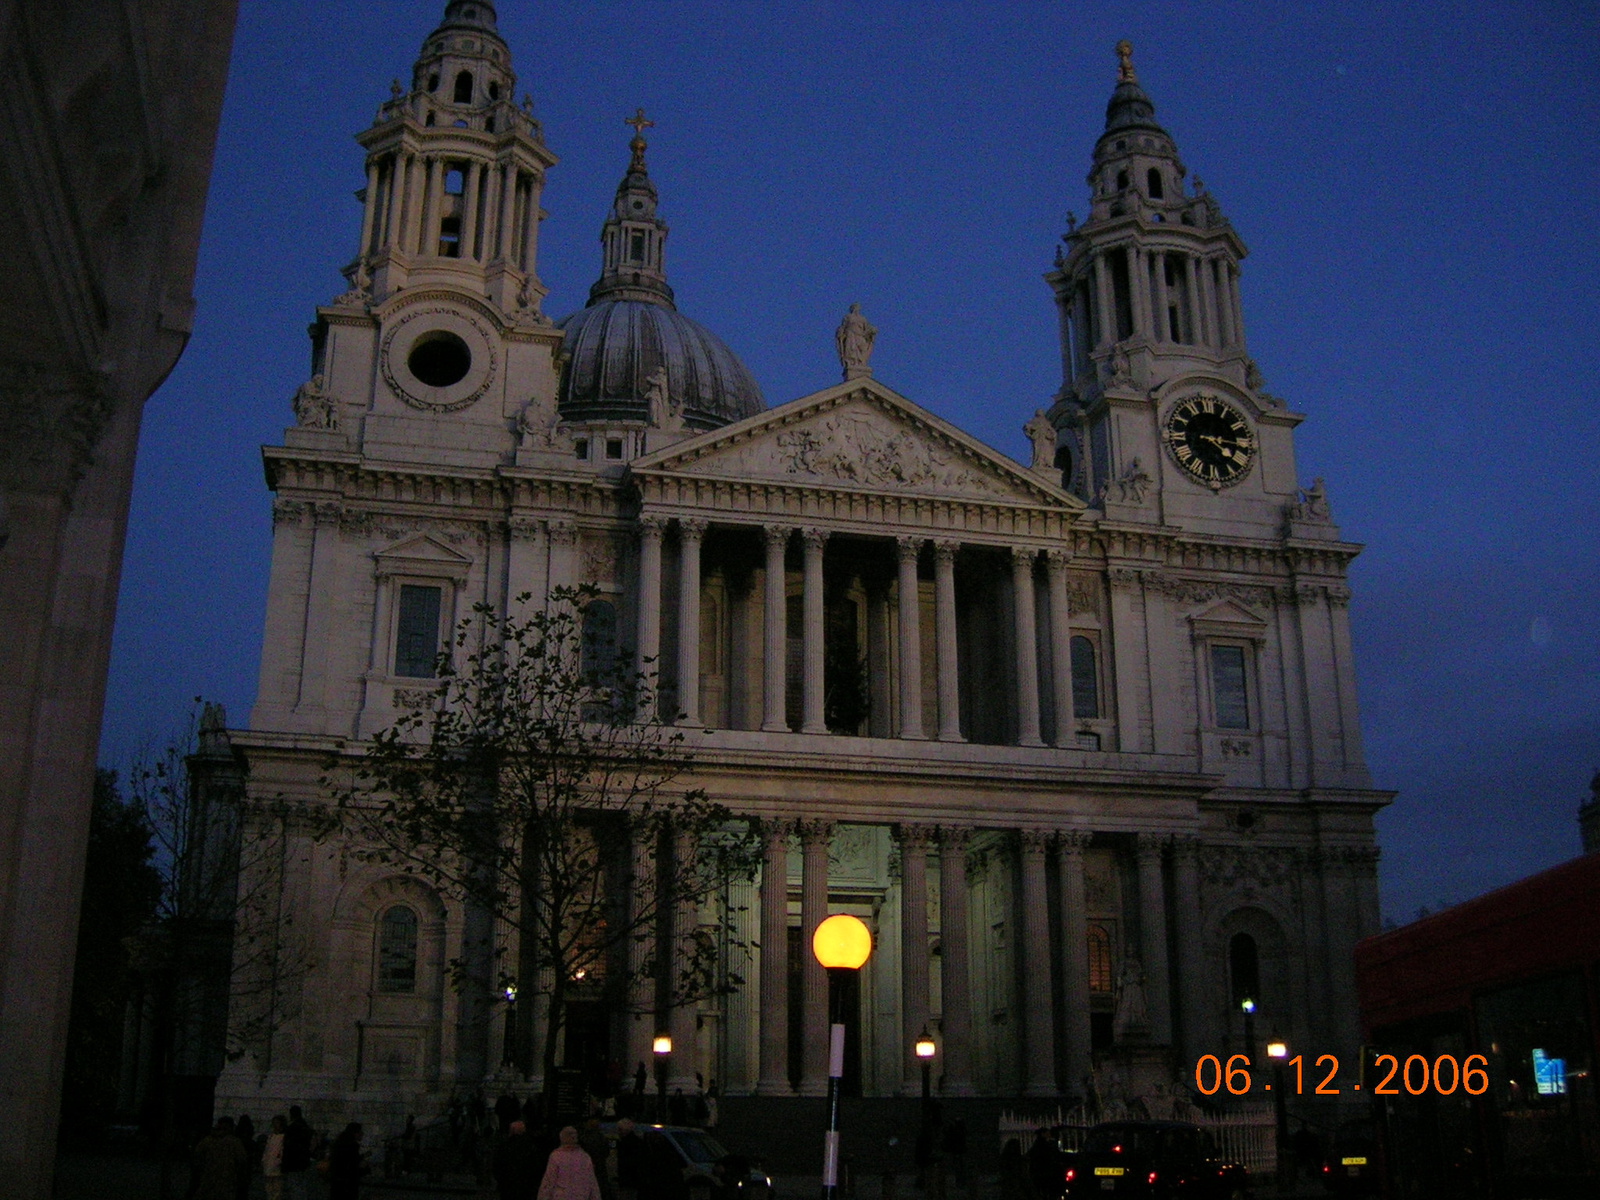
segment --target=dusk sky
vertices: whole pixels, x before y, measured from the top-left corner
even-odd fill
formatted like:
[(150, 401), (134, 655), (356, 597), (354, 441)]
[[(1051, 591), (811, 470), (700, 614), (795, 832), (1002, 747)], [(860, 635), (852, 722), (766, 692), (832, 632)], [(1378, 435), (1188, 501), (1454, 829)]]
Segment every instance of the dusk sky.
[[(1021, 425), (1060, 386), (1056, 323), (1046, 272), (1070, 210), (1087, 213), (1086, 170), (1115, 78), (1114, 42), (1131, 39), (1137, 72), (1192, 176), (1200, 175), (1251, 250), (1241, 280), (1248, 343), (1271, 389), (1307, 418), (1295, 435), (1301, 482), (1323, 477), (1342, 535), (1367, 547), (1350, 571), (1365, 746), (1375, 785), (1401, 794), (1378, 819), (1384, 915), (1405, 920), (1423, 906), (1462, 900), (1579, 853), (1575, 813), (1600, 758), (1600, 408), (1593, 375), (1600, 303), (1600, 5), (1570, 3), (1358, 5), (1202, 4), (698, 3), (504, 0), (499, 24), (558, 163), (547, 176), (538, 266), (553, 318), (580, 307), (599, 269), (598, 228), (627, 160), (626, 116), (642, 105), (651, 119), (649, 165), (670, 230), (667, 267), (681, 310), (725, 338), (775, 405), (837, 382), (832, 331), (851, 300), (877, 325), (876, 378), (1008, 454), (1026, 459)], [(218, 700), (243, 725), (254, 697), (272, 526), (258, 446), (281, 441), (292, 393), (309, 372), (308, 321), (338, 291), (359, 231), (362, 154), (355, 142), (440, 17), (444, 0), (243, 0), (196, 284), (199, 316), (184, 359), (146, 406), (101, 747), (108, 766), (183, 723), (192, 696)]]

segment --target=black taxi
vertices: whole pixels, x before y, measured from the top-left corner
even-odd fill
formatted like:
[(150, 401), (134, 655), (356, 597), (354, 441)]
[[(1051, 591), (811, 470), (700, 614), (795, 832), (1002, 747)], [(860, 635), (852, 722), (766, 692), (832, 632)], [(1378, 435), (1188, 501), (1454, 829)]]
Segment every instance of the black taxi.
[(1180, 1122), (1150, 1121), (1120, 1121), (1098, 1125), (1089, 1131), (1083, 1149), (1069, 1158), (1065, 1167), (1062, 1196), (1071, 1200), (1090, 1197), (1180, 1197), (1201, 1200), (1247, 1200), (1250, 1184), (1247, 1169), (1219, 1153), (1212, 1137), (1198, 1126)]

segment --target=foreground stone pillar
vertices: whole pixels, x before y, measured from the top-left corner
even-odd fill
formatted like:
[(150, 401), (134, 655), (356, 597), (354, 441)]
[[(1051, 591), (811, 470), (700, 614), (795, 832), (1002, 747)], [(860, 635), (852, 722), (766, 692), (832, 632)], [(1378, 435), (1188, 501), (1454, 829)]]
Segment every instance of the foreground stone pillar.
[(920, 1096), (921, 1070), (914, 1054), (915, 1041), (929, 1023), (929, 947), (927, 909), (926, 861), (932, 832), (929, 827), (903, 824), (898, 829), (902, 871), (901, 908), (901, 986), (902, 1043), (900, 1050), (902, 1065), (902, 1092), (909, 1096)]
[[(668, 1027), (673, 1045), (668, 1083), (669, 1093), (681, 1089), (686, 1096), (692, 1094), (696, 1086), (695, 1073), (698, 1057), (696, 1052), (698, 999), (674, 1004), (669, 1011)], [(672, 898), (672, 914), (674, 964), (681, 969), (691, 956), (699, 923), (698, 906), (691, 900), (676, 894)], [(679, 877), (683, 876), (686, 864), (691, 863), (695, 854), (692, 835), (678, 830), (673, 837), (674, 870)], [(678, 981), (675, 971), (668, 970), (669, 1003), (678, 998)]]
[(920, 628), (920, 608), (917, 563), (923, 539), (915, 537), (901, 537), (897, 539), (898, 563), (898, 590), (900, 691), (900, 738), (921, 739), (925, 737), (922, 722), (922, 686)]
[(1176, 1024), (1179, 1035), (1178, 1043), (1189, 1061), (1205, 1053), (1212, 1043), (1205, 1028), (1203, 970), (1200, 948), (1202, 934), (1198, 866), (1197, 862), (1199, 838), (1191, 834), (1181, 834), (1173, 840), (1173, 878), (1175, 894), (1174, 908), (1179, 1008)]
[(766, 553), (764, 600), (764, 698), (762, 730), (767, 731), (788, 731), (786, 712), (786, 637), (787, 599), (784, 557), (791, 530), (782, 526), (769, 526), (764, 529)]
[[(631, 1080), (638, 1064), (644, 1064), (648, 1074), (652, 1069), (652, 1044), (657, 1022), (657, 969), (654, 931), (657, 908), (656, 841), (653, 831), (635, 829), (631, 844), (632, 857), (629, 901), (635, 925), (635, 934), (628, 945), (628, 968), (629, 1018), (625, 1075)], [(542, 1053), (541, 1046), (535, 1048), (535, 1054)]]
[(1038, 654), (1033, 569), (1036, 552), (1033, 548), (1016, 547), (1012, 549), (1015, 620), (1016, 668), (1018, 687), (1018, 745), (1041, 746), (1038, 682)]
[(1031, 1096), (1056, 1095), (1051, 976), (1050, 937), (1045, 860), (1050, 838), (1046, 831), (1025, 829), (1019, 833), (1023, 926), (1023, 990), (1025, 1051), (1024, 1092)]
[(820, 1096), (827, 1092), (828, 1042), (828, 977), (811, 950), (812, 939), (817, 927), (828, 914), (828, 855), (833, 829), (832, 822), (812, 820), (799, 823), (802, 851), (802, 950), (801, 955), (802, 1003), (802, 1070), (799, 1090), (801, 1095)]
[(935, 588), (939, 722), (939, 740), (959, 742), (964, 740), (960, 732), (956, 601), (953, 567), (960, 544), (952, 540), (942, 540), (935, 543)]
[(941, 966), (942, 972), (943, 1094), (947, 1096), (969, 1096), (975, 1094), (971, 1073), (971, 1023), (967, 920), (966, 849), (972, 830), (962, 827), (942, 827), (940, 831)]
[(1162, 855), (1165, 837), (1155, 834), (1139, 834), (1137, 846), (1141, 943), (1146, 983), (1146, 995), (1152, 1038), (1157, 1044), (1171, 1044), (1170, 996)]
[(681, 724), (697, 726), (700, 722), (700, 707), (699, 700), (701, 547), (707, 523), (699, 519), (680, 519), (680, 560), (677, 701)]
[(1087, 928), (1087, 913), (1083, 853), (1092, 836), (1087, 831), (1069, 830), (1061, 834), (1059, 843), (1062, 922), (1065, 1062), (1065, 1091), (1070, 1095), (1087, 1096), (1092, 1063), (1091, 1053), (1090, 992)]
[(823, 554), (828, 534), (825, 530), (810, 528), (801, 531), (804, 550), (803, 587), (803, 703), (802, 733), (825, 733), (824, 686), (825, 665), (824, 646), (824, 589)]
[(1067, 551), (1051, 550), (1046, 553), (1050, 612), (1052, 696), (1055, 714), (1054, 744), (1059, 748), (1072, 747), (1074, 721), (1071, 668), (1070, 625), (1070, 605), (1067, 572), (1071, 556)]
[(760, 892), (760, 1033), (758, 1095), (792, 1095), (788, 1064), (788, 867), (789, 839), (794, 829), (793, 821), (768, 819), (763, 822), (763, 861)]
[(662, 551), (664, 524), (661, 518), (647, 515), (639, 518), (640, 553), (639, 586), (637, 605), (636, 669), (641, 687), (647, 690), (652, 701), (647, 711), (641, 711), (640, 718), (646, 720), (654, 717), (656, 709), (654, 701), (659, 683), (659, 665), (661, 618)]

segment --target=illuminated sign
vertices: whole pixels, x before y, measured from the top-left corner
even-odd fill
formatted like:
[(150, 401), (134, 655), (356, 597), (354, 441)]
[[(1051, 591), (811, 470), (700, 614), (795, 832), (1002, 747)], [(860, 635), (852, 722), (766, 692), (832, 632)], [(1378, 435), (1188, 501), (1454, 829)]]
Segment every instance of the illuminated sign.
[(1536, 1089), (1539, 1095), (1565, 1095), (1567, 1090), (1564, 1059), (1547, 1057), (1543, 1049), (1535, 1048), (1532, 1052), (1532, 1059)]

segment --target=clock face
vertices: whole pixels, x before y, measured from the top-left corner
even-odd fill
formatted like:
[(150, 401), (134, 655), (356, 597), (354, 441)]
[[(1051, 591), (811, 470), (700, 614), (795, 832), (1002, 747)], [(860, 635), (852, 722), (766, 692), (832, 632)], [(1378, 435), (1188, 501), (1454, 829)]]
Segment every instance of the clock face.
[(1198, 395), (1180, 401), (1168, 415), (1162, 437), (1175, 462), (1193, 479), (1215, 490), (1236, 483), (1247, 474), (1254, 457), (1256, 442), (1252, 431), (1244, 416), (1230, 404), (1211, 395)]

